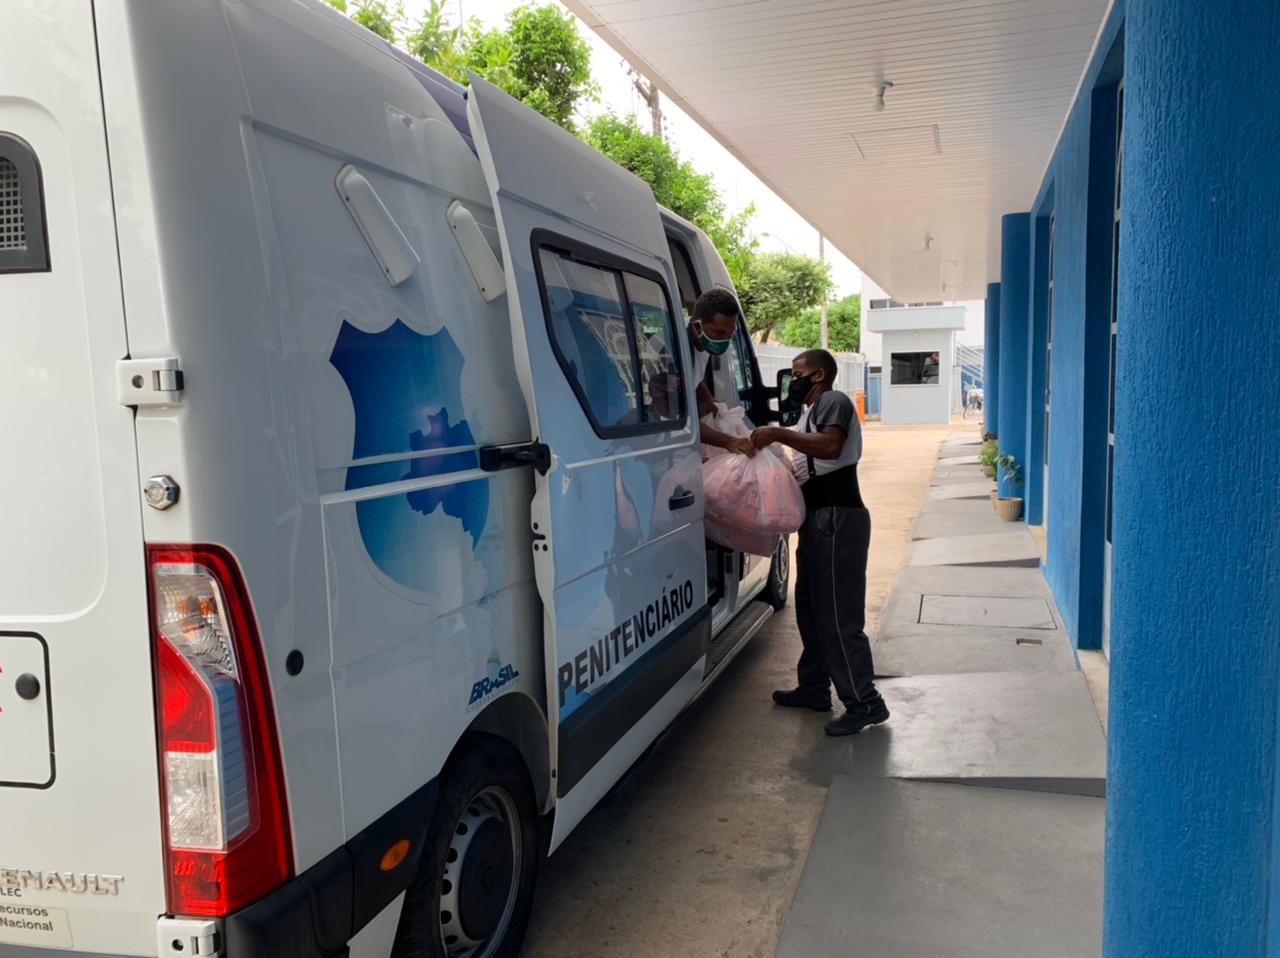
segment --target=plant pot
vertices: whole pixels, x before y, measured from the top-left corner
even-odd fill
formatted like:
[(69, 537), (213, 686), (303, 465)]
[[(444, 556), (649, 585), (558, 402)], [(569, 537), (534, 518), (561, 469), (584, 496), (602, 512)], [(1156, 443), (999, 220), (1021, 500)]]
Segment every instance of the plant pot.
[(994, 465), (985, 463), (980, 466), (984, 475), (990, 478), (995, 478), (995, 470)]
[(1011, 497), (1007, 498), (998, 498), (994, 499), (996, 512), (1001, 521), (1012, 522), (1020, 519), (1023, 511), (1023, 499), (1019, 497)]

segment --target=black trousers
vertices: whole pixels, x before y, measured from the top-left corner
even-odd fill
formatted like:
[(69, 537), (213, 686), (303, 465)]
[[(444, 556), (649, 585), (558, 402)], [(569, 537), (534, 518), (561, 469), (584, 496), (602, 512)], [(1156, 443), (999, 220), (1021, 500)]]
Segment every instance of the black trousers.
[(866, 508), (824, 507), (809, 512), (799, 532), (795, 594), (796, 620), (804, 647), (797, 668), (799, 690), (827, 700), (832, 684), (845, 707), (860, 713), (879, 706), (880, 696), (875, 687), (872, 655), (865, 629), (866, 572), (871, 530), (870, 514)]

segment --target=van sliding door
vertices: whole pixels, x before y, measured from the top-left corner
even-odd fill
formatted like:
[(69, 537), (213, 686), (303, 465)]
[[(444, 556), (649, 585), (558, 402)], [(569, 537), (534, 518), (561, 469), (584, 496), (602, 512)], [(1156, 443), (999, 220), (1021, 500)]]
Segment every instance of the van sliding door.
[(538, 471), (530, 521), (536, 578), (544, 609), (545, 664), (552, 757), (558, 802), (551, 847), (558, 844), (697, 691), (710, 634), (704, 569), (701, 469), (688, 351), (668, 245), (650, 189), (640, 180), (485, 81), (472, 76), (467, 114), (494, 202), (502, 244), (517, 369), (534, 436), (546, 447), (545, 470)]

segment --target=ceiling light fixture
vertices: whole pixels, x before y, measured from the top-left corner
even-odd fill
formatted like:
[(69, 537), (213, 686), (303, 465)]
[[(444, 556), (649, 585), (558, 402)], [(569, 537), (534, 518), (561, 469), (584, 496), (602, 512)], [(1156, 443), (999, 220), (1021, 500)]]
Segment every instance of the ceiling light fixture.
[(892, 89), (894, 85), (891, 81), (880, 80), (868, 85), (869, 89), (873, 92), (874, 96), (873, 101), (873, 108), (875, 112), (883, 112), (885, 108), (885, 94), (887, 90)]

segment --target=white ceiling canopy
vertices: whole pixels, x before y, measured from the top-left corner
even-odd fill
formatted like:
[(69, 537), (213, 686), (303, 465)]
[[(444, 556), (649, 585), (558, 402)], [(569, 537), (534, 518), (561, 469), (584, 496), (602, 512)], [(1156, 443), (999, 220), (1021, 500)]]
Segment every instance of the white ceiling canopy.
[[(999, 218), (1030, 208), (1106, 12), (1107, 0), (564, 0), (565, 4), (899, 301), (982, 299), (987, 281), (999, 279)], [(878, 86), (885, 81), (884, 109), (876, 111)]]

